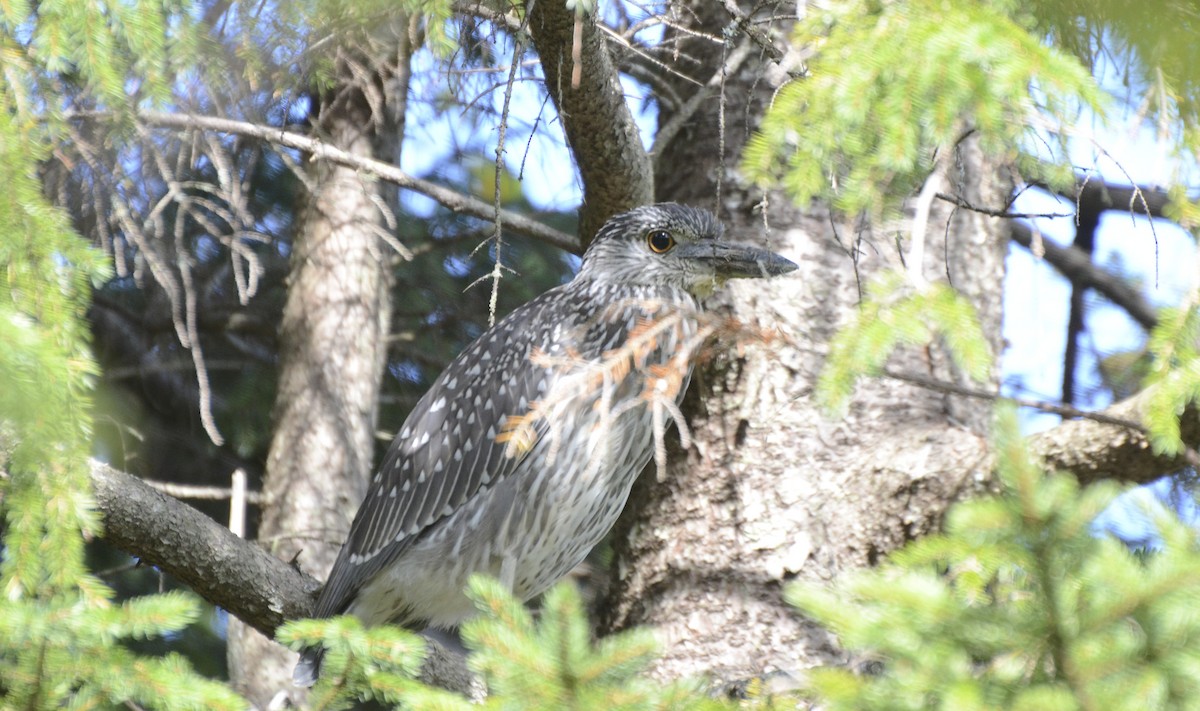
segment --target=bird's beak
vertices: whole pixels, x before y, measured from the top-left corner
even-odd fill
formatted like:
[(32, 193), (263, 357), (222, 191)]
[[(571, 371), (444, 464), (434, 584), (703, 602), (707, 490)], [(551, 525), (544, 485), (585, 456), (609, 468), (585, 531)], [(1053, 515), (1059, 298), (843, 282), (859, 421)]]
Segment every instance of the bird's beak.
[(721, 280), (735, 278), (761, 278), (778, 276), (792, 272), (798, 268), (796, 264), (774, 252), (754, 247), (715, 241), (704, 241), (682, 244), (676, 249), (676, 256), (702, 263), (711, 267), (716, 277)]

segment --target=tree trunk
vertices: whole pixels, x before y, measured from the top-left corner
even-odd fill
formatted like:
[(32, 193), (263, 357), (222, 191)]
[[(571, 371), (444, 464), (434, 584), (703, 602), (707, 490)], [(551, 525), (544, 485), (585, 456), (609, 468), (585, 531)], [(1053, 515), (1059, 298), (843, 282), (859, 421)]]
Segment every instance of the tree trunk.
[[(258, 539), (270, 552), (324, 581), (364, 494), (372, 466), (378, 397), (386, 355), (386, 340), (390, 320), (391, 250), (380, 238), (385, 222), (380, 206), (386, 200), (380, 184), (349, 168), (322, 161), (314, 164), (307, 213), (294, 241), (289, 289), (280, 330), (280, 380), (274, 412), (275, 429), (262, 486), (267, 497)], [(399, 163), (409, 59), (406, 24), (397, 20), (400, 62), (375, 65), (377, 85), (364, 87), (342, 60), (343, 80), (319, 112), (317, 127), (324, 141), (353, 154)], [(261, 708), (283, 695), (296, 701), (299, 693), (291, 681), (296, 655), (232, 618), (227, 642), (230, 674), (236, 689)], [(392, 101), (383, 116), (375, 115), (366, 95), (374, 90)]]
[[(831, 639), (782, 601), (782, 588), (789, 580), (827, 581), (847, 569), (874, 564), (886, 553), (936, 527), (948, 503), (987, 480), (986, 433), (990, 404), (957, 400), (893, 380), (872, 379), (861, 384), (844, 420), (832, 420), (818, 408), (813, 394), (831, 336), (854, 313), (866, 281), (883, 268), (900, 268), (897, 234), (907, 242), (909, 224), (878, 226), (862, 231), (834, 222), (823, 208), (800, 210), (776, 192), (764, 196), (737, 181), (737, 162), (747, 136), (761, 118), (779, 72), (754, 53), (726, 81), (723, 129), (717, 100), (703, 102), (681, 133), (657, 157), (656, 198), (712, 207), (720, 183), (718, 208), (734, 239), (767, 244), (801, 266), (795, 274), (777, 280), (736, 283), (710, 301), (710, 308), (749, 327), (779, 334), (763, 344), (739, 343), (700, 368), (685, 405), (694, 443), (687, 452), (673, 451), (667, 475), (661, 482), (650, 471), (638, 481), (615, 537), (616, 557), (603, 623), (608, 630), (646, 624), (657, 629), (665, 654), (655, 672), (665, 678), (708, 673), (729, 681), (777, 670), (788, 672), (841, 658)], [(935, 207), (926, 235), (924, 276), (935, 280), (950, 272), (954, 285), (977, 305), (997, 354), (1007, 227), (1001, 220)], [(959, 191), (974, 204), (1001, 206), (1011, 189), (968, 137), (945, 167), (947, 191)], [(918, 352), (911, 348), (892, 357), (890, 367), (945, 378), (949, 370), (940, 347)], [(679, 35), (680, 56), (694, 58), (693, 76), (714, 76), (725, 56), (718, 45)], [(695, 23), (729, 22), (715, 4), (697, 4)], [(662, 111), (660, 126), (672, 120), (671, 110)], [(765, 196), (767, 231), (759, 208)]]

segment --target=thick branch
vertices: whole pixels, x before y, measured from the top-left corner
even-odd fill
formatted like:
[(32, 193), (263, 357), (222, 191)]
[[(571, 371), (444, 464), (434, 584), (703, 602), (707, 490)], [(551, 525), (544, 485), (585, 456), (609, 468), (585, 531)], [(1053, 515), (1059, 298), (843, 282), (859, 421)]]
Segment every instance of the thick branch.
[[(1123, 309), (1148, 331), (1158, 324), (1156, 309), (1134, 288), (1125, 281), (1095, 265), (1087, 254), (1073, 247), (1063, 247), (1044, 239), (1041, 243), (1042, 257), (1074, 284), (1095, 290)], [(1028, 226), (1014, 221), (1011, 226), (1012, 239), (1027, 249), (1033, 246), (1033, 232)]]
[[(1186, 456), (1168, 457), (1153, 453), (1149, 441), (1143, 432), (1119, 425), (1088, 420), (1071, 420), (1029, 438), (1031, 449), (1051, 468), (1072, 471), (1083, 484), (1108, 478), (1134, 483), (1147, 483), (1194, 464)], [(1143, 421), (1144, 408), (1150, 392), (1146, 390), (1103, 411), (1106, 416), (1120, 420)], [(1194, 405), (1187, 408), (1181, 418), (1181, 435), (1184, 442), (1200, 442), (1200, 413)]]
[[(392, 164), (354, 154), (325, 143), (319, 139), (283, 129), (219, 117), (157, 112), (140, 112), (138, 119), (150, 126), (175, 129), (209, 131), (251, 137), (304, 152), (315, 158), (350, 167), (427, 196), (452, 211), (490, 221), (495, 217), (494, 207), (489, 203), (408, 174)], [(579, 242), (572, 236), (510, 211), (502, 211), (502, 223), (516, 232), (568, 251), (580, 252)]]
[(628, 106), (615, 68), (607, 50), (605, 38), (594, 15), (577, 16), (562, 2), (525, 2), (529, 12), (529, 26), (545, 79), (546, 88), (556, 106), (583, 182), (584, 199), (580, 217), (582, 240), (586, 243), (607, 219), (614, 214), (652, 201), (654, 192), (652, 166)]
[(149, 486), (137, 478), (93, 461), (91, 472), (97, 504), (104, 517), (104, 537), (115, 546), (172, 575), (207, 600), (220, 606), (269, 637), (284, 620), (306, 617), (310, 614), (320, 583), (250, 542), (240, 538), (199, 511)]
[[(1175, 457), (1154, 455), (1143, 427), (1144, 404), (1149, 395), (1149, 389), (1100, 412), (1084, 412), (1074, 408), (1020, 398), (1004, 397), (995, 392), (972, 388), (918, 374), (885, 369), (883, 374), (887, 377), (911, 383), (934, 391), (967, 397), (1008, 402), (1072, 418), (1054, 428), (1029, 436), (1030, 447), (1050, 468), (1072, 471), (1084, 484), (1108, 478), (1142, 485), (1184, 468), (1197, 465), (1194, 451)], [(1200, 412), (1193, 406), (1186, 409), (1181, 419), (1181, 438), (1188, 443), (1200, 441)]]
[[(95, 499), (104, 519), (104, 537), (109, 543), (174, 576), (206, 600), (221, 607), (269, 637), (285, 621), (310, 616), (320, 582), (271, 555), (253, 543), (240, 538), (199, 511), (146, 485), (140, 480), (94, 460), (90, 464)], [(426, 641), (427, 656), (422, 671), (422, 681), (461, 693), (470, 693), (472, 680), (461, 659), (431, 639)]]

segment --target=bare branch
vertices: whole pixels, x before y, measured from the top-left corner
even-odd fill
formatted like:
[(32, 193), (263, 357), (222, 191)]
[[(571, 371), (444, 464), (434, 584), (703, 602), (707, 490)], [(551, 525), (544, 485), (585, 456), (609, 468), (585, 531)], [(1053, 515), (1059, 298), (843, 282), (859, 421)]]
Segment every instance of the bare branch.
[(707, 83), (697, 89), (679, 109), (672, 113), (670, 119), (661, 126), (656, 134), (654, 143), (650, 151), (656, 163), (665, 146), (673, 140), (679, 132), (693, 117), (704, 101), (708, 100), (712, 92), (718, 89), (726, 76), (736, 73), (751, 53), (750, 44), (743, 44), (732, 51), (721, 68), (711, 76)]
[[(1152, 330), (1159, 322), (1156, 310), (1137, 290), (1120, 278), (1100, 268), (1082, 251), (1073, 247), (1063, 247), (1046, 240), (1042, 240), (1043, 258), (1073, 283), (1093, 289), (1122, 308), (1145, 329)], [(1012, 239), (1024, 247), (1031, 249), (1034, 241), (1032, 231), (1028, 226), (1015, 222), (1011, 226)]]
[(1088, 419), (1101, 423), (1127, 428), (1144, 433), (1145, 427), (1138, 421), (1116, 417), (1102, 412), (1089, 412), (1073, 407), (1019, 397), (1007, 397), (996, 392), (966, 387), (952, 382), (917, 374), (900, 372), (885, 369), (882, 374), (889, 378), (917, 385), (921, 387), (943, 393), (979, 399), (1010, 402), (1019, 406), (1059, 415), (1068, 418), (1079, 418)]
[[(382, 161), (355, 155), (315, 138), (284, 129), (219, 117), (157, 112), (140, 112), (138, 118), (147, 125), (163, 128), (212, 131), (256, 138), (277, 145), (302, 151), (315, 159), (324, 160), (356, 169), (427, 196), (452, 211), (491, 221), (495, 216), (494, 207), (486, 202), (410, 175), (393, 165)], [(503, 222), (516, 232), (568, 251), (580, 252), (579, 240), (567, 234), (510, 211), (503, 211)]]
[(1000, 210), (974, 205), (961, 196), (938, 192), (935, 197), (964, 209), (993, 217), (1006, 218), (1044, 218), (1051, 219), (1072, 217), (1074, 213), (1026, 213), (1012, 212), (1006, 209)]
[(202, 597), (221, 607), (269, 637), (287, 619), (303, 618), (310, 614), (320, 583), (251, 543), (240, 538), (199, 511), (155, 489), (138, 479), (93, 460), (90, 465), (96, 500), (104, 518), (104, 537), (112, 544), (163, 570), (187, 585)]
[[(234, 488), (210, 486), (188, 485), (169, 482), (140, 479), (145, 484), (154, 489), (177, 499), (212, 500), (224, 500), (233, 498), (235, 492)], [(248, 491), (243, 495), (246, 502), (254, 504), (261, 504), (265, 500), (260, 491)]]
[[(1156, 454), (1144, 433), (1125, 426), (1101, 422), (1092, 419), (1068, 420), (1054, 428), (1031, 436), (1029, 442), (1032, 450), (1051, 468), (1071, 471), (1083, 484), (1107, 478), (1136, 483), (1147, 483), (1189, 466), (1195, 466), (1193, 450), (1175, 457)], [(1151, 390), (1148, 389), (1105, 410), (1103, 414), (1115, 419), (1141, 422)], [(1182, 440), (1186, 442), (1200, 441), (1200, 411), (1193, 405), (1185, 409), (1180, 418)]]

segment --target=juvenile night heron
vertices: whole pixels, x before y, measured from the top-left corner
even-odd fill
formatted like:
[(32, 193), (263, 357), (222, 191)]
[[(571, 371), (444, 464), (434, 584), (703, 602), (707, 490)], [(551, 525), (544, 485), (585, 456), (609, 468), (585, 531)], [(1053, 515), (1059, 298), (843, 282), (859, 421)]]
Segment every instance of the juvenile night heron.
[[(490, 328), (448, 365), (409, 415), (374, 476), (316, 606), (315, 618), (350, 613), (369, 625), (391, 622), (417, 629), (455, 626), (474, 612), (463, 590), (470, 575), (484, 572), (500, 579), (522, 600), (531, 599), (569, 572), (613, 526), (635, 479), (653, 456), (670, 413), (676, 413), (691, 373), (690, 358), (705, 335), (698, 298), (729, 278), (781, 276), (797, 266), (773, 252), (722, 242), (722, 225), (707, 211), (668, 203), (640, 207), (609, 220), (594, 238), (574, 279), (533, 299)], [(296, 683), (310, 685), (318, 674), (321, 650), (308, 649), (295, 669)]]

